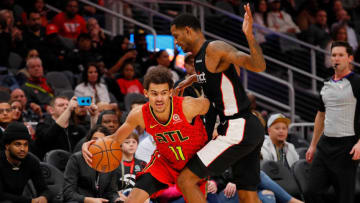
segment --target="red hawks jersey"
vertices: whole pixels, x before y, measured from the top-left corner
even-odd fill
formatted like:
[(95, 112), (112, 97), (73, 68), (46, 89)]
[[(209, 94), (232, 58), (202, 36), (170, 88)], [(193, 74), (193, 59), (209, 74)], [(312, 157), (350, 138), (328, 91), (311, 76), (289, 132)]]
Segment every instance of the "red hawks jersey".
[(191, 124), (187, 121), (182, 109), (182, 103), (184, 98), (175, 96), (171, 98), (171, 110), (169, 118), (165, 124), (158, 121), (149, 103), (144, 104), (142, 108), (143, 116), (145, 124), (146, 132), (152, 135), (156, 143), (159, 154), (170, 164), (168, 165), (176, 170), (182, 170), (191, 157), (206, 144), (208, 137), (206, 133), (205, 128), (199, 115), (195, 117)]

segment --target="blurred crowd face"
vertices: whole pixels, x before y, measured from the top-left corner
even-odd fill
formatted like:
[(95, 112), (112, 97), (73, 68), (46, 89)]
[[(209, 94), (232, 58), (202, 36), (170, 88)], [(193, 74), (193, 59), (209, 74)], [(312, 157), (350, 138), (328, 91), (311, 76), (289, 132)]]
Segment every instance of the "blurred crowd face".
[(36, 32), (40, 30), (41, 26), (41, 17), (40, 13), (35, 13), (31, 12), (29, 16), (28, 22), (26, 23), (28, 23), (28, 27), (29, 27), (31, 31)]
[(97, 20), (94, 18), (90, 18), (89, 20), (88, 18), (87, 24), (89, 32), (90, 32), (95, 29), (100, 29), (100, 27)]
[(75, 109), (75, 115), (82, 117), (82, 116), (86, 116), (87, 114), (87, 107), (85, 106), (77, 106)]
[(275, 123), (271, 125), (268, 129), (268, 133), (270, 138), (273, 142), (274, 143), (285, 143), (286, 140), (288, 135), (288, 126), (283, 122), (275, 122)]
[(11, 103), (11, 107), (13, 114), (13, 120), (19, 120), (20, 116), (21, 118), (22, 110), (22, 106), (20, 102), (21, 101), (15, 101)]
[(13, 115), (13, 114), (10, 104), (6, 103), (0, 103), (0, 124), (5, 123), (10, 123), (12, 121)]
[(121, 45), (121, 49), (125, 51), (126, 50), (128, 49), (130, 42), (128, 38), (126, 37), (125, 37)]
[(87, 51), (91, 50), (92, 46), (91, 48), (91, 39), (89, 38), (80, 38), (78, 42), (78, 49), (82, 51)]
[(170, 66), (169, 53), (168, 55), (167, 51), (163, 51), (159, 57), (157, 59), (158, 64), (162, 65), (163, 66), (168, 67)]
[(15, 100), (20, 101), (21, 105), (24, 107), (25, 107), (27, 103), (27, 99), (23, 90), (19, 89), (14, 89), (11, 94), (10, 96), (11, 100)]
[(69, 101), (67, 99), (63, 98), (57, 98), (54, 103), (54, 106), (52, 107), (52, 111), (51, 113), (54, 118), (58, 118), (66, 109), (68, 106)]
[(43, 77), (43, 68), (42, 63), (40, 59), (41, 58), (30, 58), (29, 60), (28, 58), (27, 65), (28, 71), (30, 76), (34, 78), (38, 78)]
[(121, 147), (123, 152), (129, 155), (135, 154), (135, 153), (137, 149), (138, 144), (136, 140), (133, 138), (127, 138), (129, 139), (124, 139), (126, 140), (122, 143)]
[(259, 8), (258, 9), (260, 13), (265, 13), (267, 10), (267, 2), (264, 0), (260, 0), (259, 3)]
[(36, 0), (34, 6), (35, 10), (39, 12), (43, 11), (44, 7), (44, 1), (42, 0)]
[(327, 23), (327, 13), (323, 10), (319, 10), (316, 15), (316, 23), (320, 25), (325, 26)]
[(336, 41), (347, 41), (347, 32), (345, 27), (342, 27), (338, 29), (336, 36)]
[(112, 114), (104, 114), (102, 118), (102, 120), (101, 125), (105, 126), (110, 132), (112, 134), (116, 131), (119, 126), (119, 120), (117, 116), (118, 115)]
[(106, 135), (101, 132), (98, 131), (96, 132), (92, 135), (91, 140), (95, 140), (105, 137), (105, 136)]
[(9, 155), (11, 158), (16, 160), (21, 161), (27, 156), (28, 152), (28, 141), (26, 140), (14, 140), (14, 141), (7, 145), (6, 146), (6, 150), (8, 151)]
[(333, 10), (335, 13), (341, 10), (342, 8), (343, 10), (343, 6), (341, 1), (340, 0), (336, 0), (335, 2), (334, 0), (333, 9)]
[(134, 68), (132, 64), (127, 64), (124, 68), (123, 72), (124, 76), (124, 78), (128, 80), (132, 80), (134, 77), (135, 73)]
[(75, 16), (78, 12), (78, 2), (74, 0), (68, 2), (66, 7), (66, 11), (65, 11), (68, 17), (70, 18), (74, 18)]
[(98, 78), (98, 74), (97, 70), (95, 66), (90, 66), (88, 69), (88, 82), (91, 84), (95, 84), (97, 82)]
[(186, 70), (187, 74), (191, 75), (194, 74), (195, 74), (194, 60), (194, 56), (190, 55), (192, 56), (187, 56), (189, 57), (188, 62), (185, 63), (184, 66)]
[(33, 49), (29, 50), (27, 55), (27, 59), (32, 58), (40, 57), (39, 56), (39, 54), (37, 50), (36, 49)]

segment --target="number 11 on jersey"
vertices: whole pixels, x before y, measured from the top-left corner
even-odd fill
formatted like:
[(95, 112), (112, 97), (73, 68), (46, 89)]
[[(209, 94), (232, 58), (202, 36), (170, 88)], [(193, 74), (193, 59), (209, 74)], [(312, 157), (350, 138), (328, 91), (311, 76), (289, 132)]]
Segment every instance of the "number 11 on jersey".
[(173, 146), (169, 146), (169, 147), (174, 154), (176, 158), (176, 160), (185, 160), (184, 154), (183, 154), (181, 146), (177, 146), (174, 148)]

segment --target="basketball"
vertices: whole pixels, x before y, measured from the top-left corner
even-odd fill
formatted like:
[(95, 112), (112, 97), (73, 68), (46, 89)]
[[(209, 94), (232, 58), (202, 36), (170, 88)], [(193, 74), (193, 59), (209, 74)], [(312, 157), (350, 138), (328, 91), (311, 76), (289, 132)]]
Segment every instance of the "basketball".
[(101, 138), (97, 140), (96, 141), (96, 142), (91, 145), (90, 144), (89, 150), (92, 154), (92, 168), (99, 172), (104, 173), (110, 172), (116, 169), (120, 165), (122, 158), (122, 151), (120, 145), (120, 143), (112, 139), (105, 139)]

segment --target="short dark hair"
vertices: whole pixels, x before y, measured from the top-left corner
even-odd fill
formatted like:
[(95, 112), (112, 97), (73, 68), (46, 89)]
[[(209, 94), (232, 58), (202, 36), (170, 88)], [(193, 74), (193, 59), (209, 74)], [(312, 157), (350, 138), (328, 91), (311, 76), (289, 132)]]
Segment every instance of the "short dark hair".
[(169, 89), (172, 89), (174, 84), (174, 83), (172, 79), (172, 75), (169, 69), (161, 67), (155, 67), (148, 71), (144, 78), (144, 87), (147, 91), (149, 89), (150, 83), (158, 84), (162, 84), (166, 83), (169, 85)]
[(105, 115), (115, 115), (118, 119), (119, 123), (120, 121), (120, 120), (117, 116), (116, 112), (112, 110), (104, 110), (106, 111), (102, 111), (98, 117), (97, 123), (95, 124), (100, 125), (102, 122), (104, 114)]
[(194, 59), (196, 57), (192, 54), (188, 54), (185, 56), (184, 63), (187, 64), (193, 65), (195, 64), (190, 64), (191, 59)]
[(349, 43), (345, 41), (336, 41), (332, 43), (331, 48), (331, 52), (333, 48), (336, 47), (345, 47), (346, 49), (346, 51), (349, 56), (353, 55), (353, 50)]
[(31, 10), (27, 12), (27, 19), (30, 19), (30, 15), (33, 13), (41, 15), (40, 12), (36, 11), (38, 10), (32, 9)]
[(173, 26), (173, 25), (177, 28), (185, 28), (186, 26), (194, 29), (195, 30), (200, 30), (201, 28), (200, 22), (198, 20), (195, 16), (188, 14), (182, 14), (178, 16), (171, 22), (171, 26)]
[(51, 107), (54, 107), (55, 103), (56, 100), (60, 98), (64, 99), (69, 101), (69, 98), (65, 96), (56, 96), (52, 98), (49, 104)]
[(96, 126), (92, 128), (86, 138), (87, 141), (90, 141), (95, 133), (97, 132), (101, 132), (102, 133), (106, 136), (110, 135), (111, 134), (107, 128), (105, 126), (101, 125), (96, 125)]
[(138, 134), (134, 133), (132, 133), (125, 139), (131, 139), (131, 138), (136, 140), (139, 145), (139, 138)]
[(82, 73), (82, 80), (86, 86), (88, 83), (88, 69), (92, 66), (94, 66), (96, 68), (98, 75), (98, 77), (96, 83), (99, 83), (100, 82), (101, 74), (100, 69), (95, 62), (92, 62), (88, 63), (85, 67), (85, 68)]

